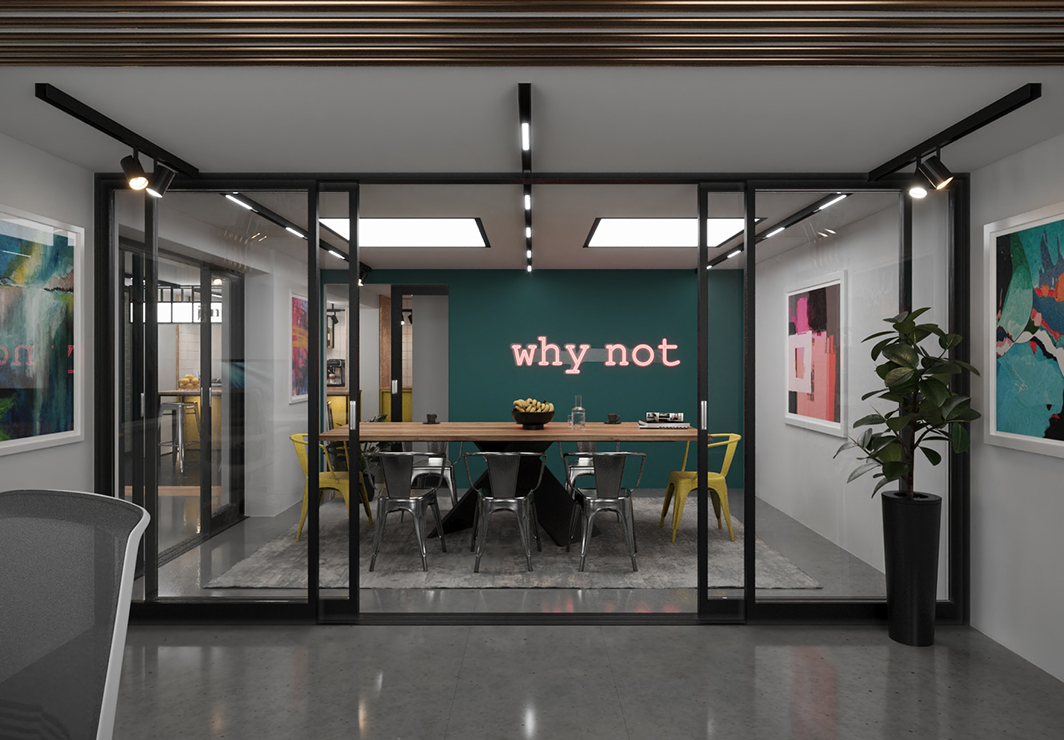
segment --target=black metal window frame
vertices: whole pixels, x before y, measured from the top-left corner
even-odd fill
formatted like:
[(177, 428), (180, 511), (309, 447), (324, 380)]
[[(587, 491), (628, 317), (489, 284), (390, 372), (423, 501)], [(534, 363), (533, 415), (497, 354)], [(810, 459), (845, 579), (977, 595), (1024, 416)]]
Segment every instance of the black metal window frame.
[[(437, 173), (281, 174), (213, 174), (175, 180), (170, 191), (306, 191), (308, 196), (307, 270), (310, 305), (318, 305), (321, 291), (317, 220), (320, 192), (347, 192), (352, 214), (358, 212), (360, 186), (390, 184), (497, 185), (691, 185), (697, 193), (699, 218), (697, 395), (700, 403), (708, 400), (708, 364), (702, 361), (708, 350), (708, 250), (704, 225), (709, 192), (742, 192), (744, 204), (744, 248), (743, 307), (745, 528), (744, 549), (745, 585), (743, 599), (709, 600), (707, 582), (708, 493), (703, 483), (698, 490), (698, 612), (685, 614), (359, 613), (357, 592), (347, 599), (322, 599), (318, 587), (317, 509), (309, 507), (308, 599), (287, 601), (242, 601), (163, 599), (133, 603), (130, 618), (136, 622), (231, 622), (403, 624), (691, 624), (727, 622), (766, 623), (850, 624), (886, 621), (886, 605), (884, 600), (758, 600), (753, 582), (756, 523), (756, 414), (754, 333), (757, 278), (754, 206), (758, 191), (800, 191), (895, 192), (899, 195), (899, 306), (911, 300), (912, 218), (905, 194), (910, 178), (901, 174), (871, 181), (866, 173), (551, 173), (525, 177), (509, 173), (441, 174)], [(115, 469), (117, 396), (114, 331), (117, 294), (117, 226), (114, 216), (115, 191), (127, 188), (121, 174), (96, 174), (94, 240), (95, 372), (99, 391), (95, 416), (96, 490), (117, 493)], [(948, 453), (948, 598), (937, 603), (937, 618), (940, 624), (967, 624), (970, 615), (970, 453)], [(966, 173), (957, 174), (948, 194), (948, 331), (970, 336), (970, 180)], [(311, 312), (310, 393), (319, 397), (322, 334), (317, 311)], [(322, 415), (318, 403), (308, 404), (309, 443), (316, 445)], [(699, 425), (698, 467), (703, 472), (708, 464), (704, 424)], [(955, 390), (968, 394), (971, 380), (966, 374), (954, 377)], [(317, 496), (318, 478), (314, 465), (308, 472), (311, 501)], [(956, 359), (970, 360), (967, 342), (950, 351)], [(357, 230), (353, 230), (350, 260), (358, 264)], [(351, 450), (359, 450), (357, 420), (351, 430)], [(357, 273), (352, 271), (349, 294), (358, 300)], [(357, 347), (357, 322), (349, 322), (349, 340)], [(357, 557), (357, 536), (351, 539), (350, 557)], [(350, 591), (358, 592), (357, 576)]]

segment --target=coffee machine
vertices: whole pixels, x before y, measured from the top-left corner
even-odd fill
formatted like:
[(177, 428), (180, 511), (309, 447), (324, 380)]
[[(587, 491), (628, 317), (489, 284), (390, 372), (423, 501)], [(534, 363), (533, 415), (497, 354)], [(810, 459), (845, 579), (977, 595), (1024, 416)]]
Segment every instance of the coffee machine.
[(342, 387), (346, 385), (345, 376), (345, 359), (329, 359), (326, 364), (327, 366), (327, 386)]

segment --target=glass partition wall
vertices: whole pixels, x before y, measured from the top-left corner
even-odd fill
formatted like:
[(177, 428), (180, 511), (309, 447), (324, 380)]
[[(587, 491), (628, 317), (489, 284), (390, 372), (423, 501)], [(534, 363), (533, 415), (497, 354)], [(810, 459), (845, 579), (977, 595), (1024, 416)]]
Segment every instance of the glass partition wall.
[[(872, 364), (859, 340), (905, 303), (933, 306), (930, 317), (959, 327), (955, 258), (965, 181), (960, 190), (913, 205), (895, 189), (851, 180), (821, 186), (760, 182), (434, 185), (324, 182), (303, 191), (251, 182), (169, 193), (153, 212), (138, 194), (115, 191), (116, 353), (116, 488), (152, 509), (134, 615), (226, 615), (340, 621), (493, 615), (512, 620), (732, 621), (789, 618), (883, 618), (880, 505), (846, 479), (851, 461), (831, 458), (858, 413)], [(517, 451), (544, 453), (546, 485), (536, 489), (538, 545), (510, 510), (493, 517), (477, 569), (473, 523), (490, 474), (478, 452)], [(946, 494), (939, 611), (954, 619), (962, 607), (963, 539), (958, 538), (965, 459), (954, 457), (924, 478)], [(435, 491), (448, 550), (442, 549), (431, 507), (422, 507), (425, 563), (410, 512), (390, 511), (392, 498), (380, 453), (409, 452), (431, 468), (408, 481), (412, 492)], [(597, 513), (582, 569), (585, 506), (602, 496), (595, 475), (570, 480), (569, 464), (588, 463), (593, 453), (635, 453), (618, 486), (629, 491), (621, 506)], [(381, 229), (469, 219), (475, 243), (439, 248), (382, 240)], [(554, 404), (543, 439), (517, 438), (514, 400)], [(656, 441), (635, 422), (679, 425)], [(581, 410), (587, 432), (572, 438), (568, 416)], [(510, 431), (493, 440), (483, 432), (493, 423)], [(519, 474), (517, 499), (533, 487)]]

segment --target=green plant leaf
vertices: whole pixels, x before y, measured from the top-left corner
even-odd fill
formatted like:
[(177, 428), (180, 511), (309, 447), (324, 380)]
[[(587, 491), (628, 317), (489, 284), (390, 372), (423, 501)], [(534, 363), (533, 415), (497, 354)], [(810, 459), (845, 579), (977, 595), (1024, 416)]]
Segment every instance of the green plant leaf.
[(861, 342), (866, 342), (877, 337), (889, 335), (894, 336), (895, 332), (888, 330), (878, 332), (874, 333), (864, 338)]
[(871, 356), (874, 361), (878, 360), (883, 349), (895, 341), (893, 337), (893, 332), (886, 332), (891, 334), (892, 336), (877, 343), (871, 351)]
[(851, 482), (872, 470), (879, 467), (878, 463), (873, 462), (867, 463), (859, 467), (852, 471), (847, 480), (847, 483)]
[(846, 439), (848, 440), (841, 445), (833, 456), (833, 460), (835, 458), (844, 451), (852, 448), (855, 446), (855, 442), (851, 439)]
[(862, 426), (868, 426), (874, 424), (886, 423), (886, 419), (881, 415), (877, 413), (874, 413), (861, 418), (853, 423), (853, 427), (856, 428)]
[(875, 390), (864, 394), (861, 398), (862, 401), (876, 396), (885, 393), (885, 391), (881, 389), (879, 390)]
[(906, 367), (895, 367), (887, 372), (883, 378), (886, 385), (893, 389), (911, 380), (915, 374), (913, 369)]
[(944, 419), (949, 420), (953, 420), (953, 414), (959, 410), (963, 410), (964, 406), (968, 403), (969, 399), (960, 395), (956, 395), (949, 398), (942, 404), (940, 409)]
[(958, 345), (963, 341), (963, 336), (956, 334), (946, 334), (941, 336), (940, 335), (939, 344), (942, 349), (948, 350)]
[(963, 424), (957, 423), (952, 425), (951, 435), (953, 448), (955, 452), (963, 452), (968, 449), (970, 442), (970, 437), (968, 432)]
[(930, 307), (921, 307), (923, 308), (916, 309), (909, 313), (908, 317), (910, 320), (914, 320), (930, 310)]
[(935, 406), (940, 408), (950, 396), (950, 391), (946, 385), (932, 377), (922, 381), (919, 384), (920, 390)]
[(885, 478), (879, 482), (875, 487), (872, 493), (873, 498), (883, 487), (892, 482), (892, 479)]
[(883, 355), (887, 358), (900, 366), (911, 369), (917, 367), (919, 362), (919, 356), (915, 349), (909, 346), (902, 344), (893, 344), (883, 348)]
[(920, 447), (921, 450), (925, 456), (931, 463), (933, 465), (937, 466), (941, 461), (941, 455), (936, 451), (932, 449), (924, 447)]
[(905, 414), (907, 415), (900, 416), (886, 420), (887, 427), (895, 432), (899, 432), (917, 418), (915, 414)]
[(911, 466), (906, 463), (899, 461), (888, 461), (883, 464), (883, 471), (885, 478), (892, 480), (900, 480), (906, 476)]
[(900, 462), (902, 459), (902, 448), (900, 442), (895, 440), (883, 448), (877, 455), (877, 458), (885, 462)]

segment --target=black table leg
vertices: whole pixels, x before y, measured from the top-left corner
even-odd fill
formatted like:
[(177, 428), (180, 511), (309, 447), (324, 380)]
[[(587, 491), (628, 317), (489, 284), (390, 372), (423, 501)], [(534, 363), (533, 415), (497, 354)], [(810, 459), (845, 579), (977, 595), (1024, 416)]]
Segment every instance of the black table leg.
[[(544, 469), (542, 481), (534, 494), (539, 524), (556, 545), (566, 545), (571, 515), (574, 503), (562, 484), (548, 469)], [(471, 487), (442, 519), (444, 533), (449, 534), (471, 528), (475, 517), (477, 495)], [(476, 442), (478, 448), (484, 451), (518, 451), (543, 452), (553, 443), (524, 443), (518, 442), (500, 443)], [(534, 486), (539, 474), (538, 460), (522, 460), (518, 475), (518, 494), (525, 493)], [(486, 471), (476, 481), (475, 486), (481, 490), (489, 489)], [(438, 536), (434, 528), (428, 537)], [(597, 526), (592, 535), (598, 534)]]

